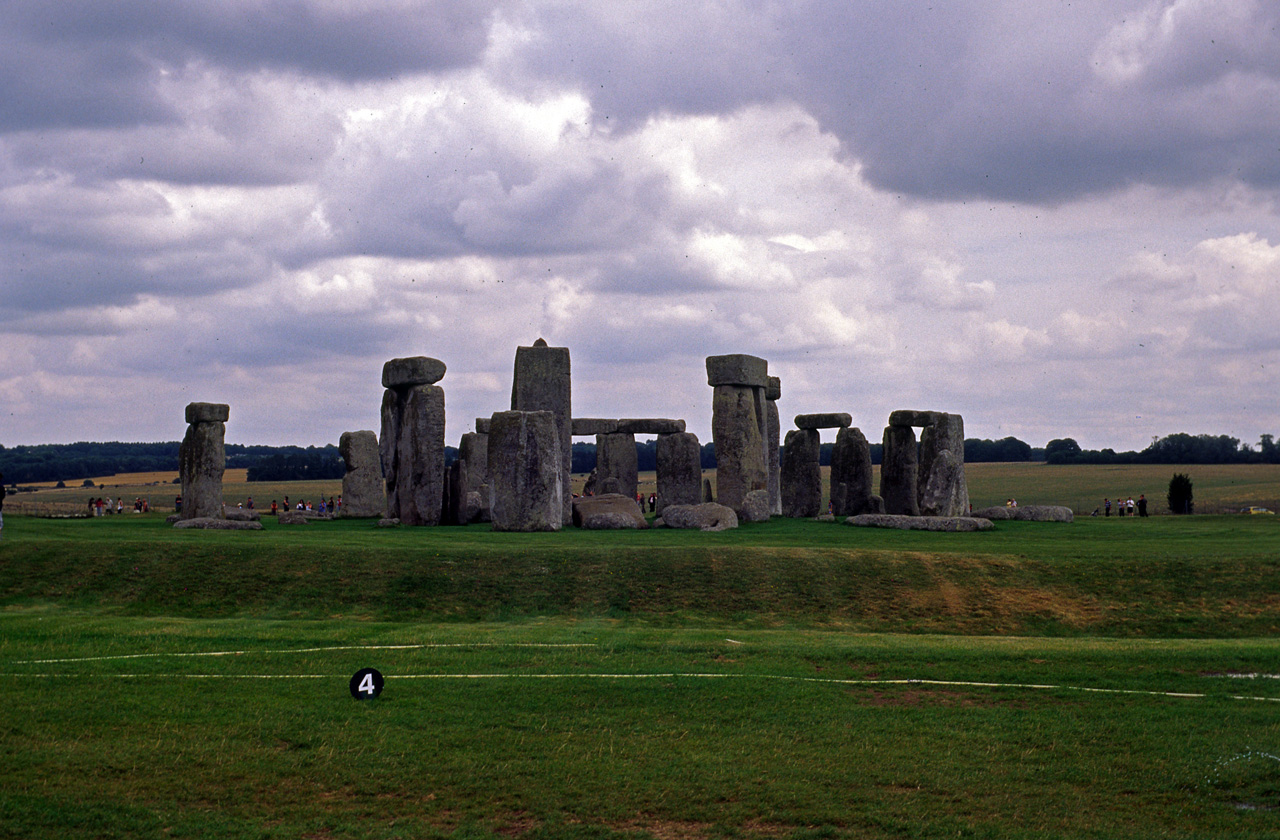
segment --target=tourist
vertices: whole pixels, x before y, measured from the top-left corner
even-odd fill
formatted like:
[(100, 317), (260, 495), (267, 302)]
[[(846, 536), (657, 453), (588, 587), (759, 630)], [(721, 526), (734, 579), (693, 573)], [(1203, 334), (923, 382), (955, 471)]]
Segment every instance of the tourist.
[(1104, 516), (1108, 518), (1111, 514), (1112, 503), (1109, 498), (1104, 498)]
[(656, 493), (651, 493), (649, 497), (649, 510), (651, 513), (656, 512), (656, 499), (657, 501)]
[(1127, 515), (1131, 517), (1134, 516), (1135, 510), (1135, 500), (1130, 496), (1127, 501)]
[(270, 515), (274, 516), (278, 516), (278, 508), (277, 501), (273, 499), (271, 502), (270, 511)]
[(1144, 518), (1148, 516), (1147, 501), (1144, 494), (1140, 494), (1137, 504), (1138, 516)]
[(175, 502), (174, 504), (175, 508), (175, 512), (181, 513), (182, 509), (182, 496), (178, 494), (175, 498)]
[(247, 507), (250, 511), (254, 509), (254, 503), (251, 495), (247, 500)]

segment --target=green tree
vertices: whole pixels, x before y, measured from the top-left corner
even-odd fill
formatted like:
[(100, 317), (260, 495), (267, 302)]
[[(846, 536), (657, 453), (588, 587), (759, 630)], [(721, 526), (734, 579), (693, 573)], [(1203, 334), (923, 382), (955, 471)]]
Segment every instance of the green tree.
[(1188, 474), (1175, 473), (1169, 484), (1167, 499), (1170, 509), (1175, 514), (1192, 514), (1194, 509), (1193, 496), (1193, 486)]

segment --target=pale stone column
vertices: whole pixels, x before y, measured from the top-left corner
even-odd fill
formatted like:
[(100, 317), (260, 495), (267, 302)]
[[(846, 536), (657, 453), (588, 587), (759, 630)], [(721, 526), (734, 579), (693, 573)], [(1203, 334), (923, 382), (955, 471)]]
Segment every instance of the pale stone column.
[(386, 511), (386, 497), (377, 434), (370, 430), (345, 432), (340, 436), (339, 451), (345, 466), (342, 488), (342, 518), (382, 517)]
[(222, 492), (222, 482), (225, 469), (225, 423), (229, 416), (229, 405), (194, 402), (187, 405), (185, 412), (188, 429), (180, 446), (180, 478), (182, 497), (181, 519), (209, 517), (219, 519), (224, 518)]
[(569, 349), (565, 347), (550, 347), (544, 339), (539, 338), (531, 347), (517, 347), (514, 370), (511, 409), (517, 411), (550, 411), (554, 414), (559, 443), (559, 449), (562, 462), (562, 524), (570, 524), (572, 515), (570, 487), (572, 451), (571, 369)]
[(494, 413), (489, 427), (488, 446), (490, 513), (494, 531), (556, 531), (562, 527), (561, 500), (563, 493), (559, 430), (554, 413), (547, 411), (510, 411)]

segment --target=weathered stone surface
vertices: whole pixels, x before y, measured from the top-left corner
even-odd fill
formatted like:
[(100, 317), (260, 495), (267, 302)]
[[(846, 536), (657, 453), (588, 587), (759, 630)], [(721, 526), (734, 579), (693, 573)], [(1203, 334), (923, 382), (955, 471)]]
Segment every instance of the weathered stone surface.
[(647, 523), (639, 524), (632, 518), (625, 514), (614, 512), (591, 513), (584, 518), (580, 527), (585, 530), (604, 530), (647, 529), (651, 526)]
[(846, 428), (852, 425), (851, 415), (847, 413), (815, 413), (796, 415), (793, 421), (797, 429), (810, 430), (834, 428)]
[(236, 508), (226, 509), (224, 505), (224, 513), (223, 518), (234, 521), (260, 521), (261, 517), (259, 511)]
[(940, 412), (931, 411), (897, 410), (890, 413), (888, 425), (897, 426), (922, 427), (932, 425), (937, 421)]
[(381, 517), (387, 510), (386, 493), (377, 434), (371, 430), (342, 432), (339, 442), (339, 453), (344, 462), (345, 471), (342, 483), (342, 517), (347, 518)]
[(1072, 508), (1064, 506), (1040, 505), (1027, 505), (1016, 507), (995, 506), (974, 511), (971, 516), (995, 521), (1004, 520), (1069, 523), (1073, 522), (1074, 516)]
[[(579, 528), (594, 529), (622, 528), (643, 529), (649, 527), (638, 504), (633, 495), (606, 494), (592, 497), (580, 497), (573, 500), (573, 524)], [(629, 524), (619, 524), (622, 519), (629, 520)]]
[(257, 521), (243, 521), (209, 517), (197, 517), (186, 519), (182, 519), (175, 522), (173, 527), (177, 529), (201, 529), (224, 530), (262, 530), (262, 524)]
[(704, 531), (720, 531), (738, 527), (738, 518), (735, 512), (727, 506), (715, 503), (706, 503), (697, 505), (669, 505), (664, 510), (662, 520), (667, 527), (682, 529), (696, 529)]
[(775, 376), (768, 376), (766, 382), (766, 399), (770, 401), (776, 401), (781, 399), (781, 387), (780, 378)]
[(847, 518), (844, 524), (862, 527), (872, 527), (908, 530), (920, 530), (954, 532), (981, 531), (989, 530), (994, 527), (990, 520), (966, 516), (950, 517), (917, 516), (882, 514), (863, 514)]
[(836, 516), (849, 516), (873, 512), (871, 500), (873, 495), (873, 469), (869, 443), (859, 428), (842, 428), (838, 433), (832, 450), (831, 465), (831, 509)]
[(749, 491), (744, 499), (739, 519), (743, 522), (768, 522), (771, 512), (768, 491), (764, 489)]
[(605, 418), (576, 418), (571, 418), (572, 435), (578, 437), (614, 433), (618, 431), (618, 420)]
[(391, 528), (398, 527), (402, 524), (398, 518), (387, 517), (379, 520), (376, 527), (383, 528)]
[(278, 524), (285, 525), (304, 525), (309, 523), (309, 518), (301, 511), (292, 510), (290, 511), (283, 511), (278, 515), (277, 520)]
[(811, 429), (796, 429), (787, 432), (781, 460), (781, 487), (783, 515), (792, 518), (810, 518), (821, 514), (822, 481), (820, 466), (820, 437), (818, 431)]
[(542, 338), (531, 347), (518, 347), (516, 352), (511, 405), (511, 410), (528, 412), (549, 411), (554, 415), (558, 437), (561, 462), (562, 524), (568, 524), (571, 518), (570, 491), (572, 429), (570, 353), (568, 347), (550, 347)]
[(598, 485), (603, 495), (620, 495), (620, 481), (615, 477), (608, 477), (598, 481)]
[(229, 405), (199, 402), (193, 402), (186, 405), (185, 416), (187, 424), (204, 423), (225, 423), (229, 418)]
[(384, 395), (382, 432), (380, 447), (386, 491), (388, 516), (410, 526), (433, 526), (439, 524), (443, 507), (445, 402), (443, 389), (434, 385), (417, 385), (406, 389), (388, 390)]
[(476, 433), (483, 435), (487, 435), (489, 432), (490, 418), (476, 418), (475, 425)]
[[(775, 400), (767, 398), (765, 403), (766, 417), (766, 426), (765, 439), (768, 474), (768, 488), (771, 514), (782, 515), (780, 446), (781, 442), (781, 425), (779, 413)], [(777, 377), (770, 377), (771, 383)]]
[(458, 450), (458, 458), (451, 467), (449, 477), (448, 505), (446, 518), (449, 523), (463, 525), (475, 522), (488, 521), (487, 492), (481, 493), (481, 489), (486, 485), (488, 472), (488, 438), (486, 434), (476, 433), (466, 433), (461, 438)]
[(706, 357), (706, 365), (709, 385), (713, 387), (722, 386), (734, 386), (760, 388), (766, 388), (768, 384), (767, 361), (761, 358), (744, 354), (731, 354)]
[(655, 435), (682, 433), (686, 431), (686, 422), (682, 419), (656, 418), (635, 418), (631, 419), (618, 419), (616, 431), (620, 433)]
[(384, 365), (382, 375), (382, 384), (385, 389), (400, 389), (423, 385), (434, 385), (444, 377), (447, 368), (443, 361), (423, 356), (390, 359)]
[(638, 489), (638, 458), (634, 435), (627, 433), (597, 435), (596, 444), (598, 482), (606, 482), (611, 478), (617, 480), (618, 488), (616, 492), (634, 498)]
[[(223, 518), (222, 479), (225, 468), (225, 424), (218, 421), (202, 421), (190, 424), (180, 447), (180, 479), (183, 502), (181, 514), (184, 520), (208, 517), (218, 519)], [(188, 416), (192, 415), (191, 406), (188, 406)], [(194, 403), (190, 405), (209, 405)]]
[(765, 426), (763, 388), (720, 385), (713, 390), (712, 430), (717, 462), (716, 494), (718, 502), (740, 511), (745, 494), (756, 489), (768, 489), (768, 464), (764, 441)]
[(563, 464), (560, 452), (561, 436), (555, 413), (548, 411), (509, 411), (495, 413), (491, 419), (488, 446), (490, 513), (494, 531), (556, 531), (562, 526)]
[(911, 426), (901, 425), (890, 425), (884, 430), (880, 491), (887, 514), (914, 516), (919, 515), (917, 492), (918, 455), (915, 433)]
[(656, 443), (657, 512), (661, 514), (665, 507), (672, 504), (691, 505), (701, 503), (701, 453), (697, 436), (692, 433), (684, 432), (659, 436)]
[(918, 497), (920, 512), (924, 515), (947, 516), (963, 516), (968, 514), (969, 503), (964, 465), (964, 430), (962, 417), (957, 414), (933, 412), (934, 422), (923, 429), (920, 440), (919, 457)]

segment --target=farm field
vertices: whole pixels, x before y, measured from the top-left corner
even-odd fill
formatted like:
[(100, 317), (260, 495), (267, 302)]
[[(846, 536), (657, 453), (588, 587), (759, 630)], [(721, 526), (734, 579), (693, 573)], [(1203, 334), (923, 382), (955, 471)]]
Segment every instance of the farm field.
[[(1194, 482), (1196, 509), (1202, 513), (1234, 512), (1248, 505), (1261, 505), (1280, 512), (1280, 465), (1188, 465), (1050, 466), (1043, 463), (981, 463), (965, 465), (972, 504), (977, 508), (1003, 504), (1011, 497), (1023, 504), (1054, 504), (1070, 506), (1079, 515), (1086, 515), (1101, 505), (1103, 498), (1146, 493), (1153, 513), (1168, 512), (1164, 498), (1170, 477), (1176, 472), (1189, 474)], [(149, 498), (152, 509), (172, 513), (177, 473), (139, 473), (95, 478), (95, 489), (76, 487), (57, 489), (41, 484), (38, 492), (13, 495), (6, 502), (6, 509), (16, 513), (71, 513), (83, 511), (90, 496), (123, 497), (127, 508), (137, 497)], [(342, 481), (246, 482), (244, 470), (228, 470), (224, 482), (224, 501), (229, 505), (244, 504), (252, 496), (258, 508), (269, 507), (270, 500), (288, 497), (292, 500), (340, 496)], [(655, 474), (640, 473), (640, 490), (647, 495), (657, 490)], [(573, 490), (579, 493), (587, 476), (574, 475)], [(823, 468), (824, 486), (829, 480), (829, 468)], [(874, 482), (878, 488), (879, 466), (874, 468)], [(704, 473), (714, 483), (714, 469)], [(824, 502), (830, 492), (824, 489)]]
[[(15, 515), (9, 498), (0, 567), (0, 837), (449, 838), (453, 840), (719, 840), (723, 838), (1005, 837), (1024, 838), (1280, 838), (1280, 517), (1228, 515), (1079, 518), (1072, 525), (1002, 522), (992, 532), (965, 534), (883, 531), (783, 518), (714, 534), (669, 531), (500, 534), (486, 528), (377, 529), (370, 520), (321, 521), (289, 528), (267, 518), (263, 532), (177, 532), (153, 514), (65, 520)], [(1035, 465), (971, 465), (971, 495), (1037, 503), (1037, 484), (1087, 494), (1127, 478), (1140, 493), (1141, 474), (1074, 475)], [(1270, 503), (1280, 478), (1251, 468), (1191, 468), (1198, 506)], [(370, 666), (386, 677), (381, 697), (353, 700), (350, 678)], [(303, 498), (326, 491), (296, 483), (278, 489)], [(1158, 499), (1175, 467), (1151, 473)]]

